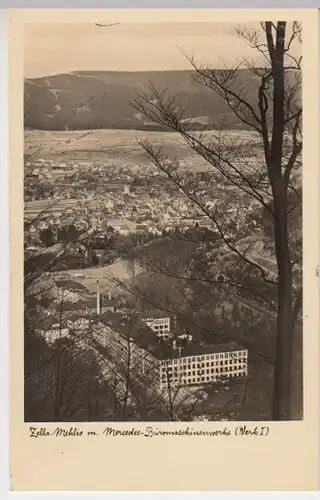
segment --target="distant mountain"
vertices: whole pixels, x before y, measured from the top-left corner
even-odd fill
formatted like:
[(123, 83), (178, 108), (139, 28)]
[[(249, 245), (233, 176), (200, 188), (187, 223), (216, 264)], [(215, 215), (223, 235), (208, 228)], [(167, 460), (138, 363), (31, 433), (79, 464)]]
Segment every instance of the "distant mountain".
[[(98, 128), (119, 129), (161, 130), (161, 127), (154, 124), (146, 117), (138, 113), (129, 104), (137, 97), (137, 93), (146, 91), (150, 80), (160, 89), (166, 89), (170, 95), (180, 94), (177, 98), (177, 105), (182, 105), (186, 110), (185, 118), (193, 118), (192, 123), (193, 128), (210, 128), (223, 118), (231, 129), (245, 128), (219, 96), (209, 89), (194, 80), (194, 71), (126, 72), (96, 71), (80, 71), (67, 74), (61, 74), (33, 79), (25, 79), (24, 86), (24, 108), (25, 128), (53, 130), (94, 129)], [(241, 69), (239, 78), (246, 88), (248, 100), (255, 106), (259, 80), (252, 72), (246, 69)]]

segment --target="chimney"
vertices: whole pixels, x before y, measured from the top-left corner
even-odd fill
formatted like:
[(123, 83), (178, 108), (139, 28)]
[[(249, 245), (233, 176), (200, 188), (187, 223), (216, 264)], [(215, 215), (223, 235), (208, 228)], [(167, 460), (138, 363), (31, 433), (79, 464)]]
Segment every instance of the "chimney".
[(174, 351), (175, 349), (176, 351), (176, 340), (173, 340), (172, 346)]
[(181, 353), (182, 349), (180, 345), (178, 349), (179, 351), (179, 358), (181, 358)]
[(100, 293), (99, 286), (99, 282), (97, 279), (97, 298), (96, 296), (97, 304), (97, 315), (100, 315)]
[(112, 297), (111, 298), (111, 293), (109, 290), (108, 295), (108, 300), (111, 301)]

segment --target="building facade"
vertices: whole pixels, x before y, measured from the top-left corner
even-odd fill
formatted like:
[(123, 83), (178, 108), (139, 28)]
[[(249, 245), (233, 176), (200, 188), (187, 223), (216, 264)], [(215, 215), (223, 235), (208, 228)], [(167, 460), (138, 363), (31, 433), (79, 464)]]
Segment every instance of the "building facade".
[(243, 377), (248, 375), (248, 350), (234, 350), (232, 351), (218, 352), (194, 355), (194, 356), (177, 357), (160, 361), (160, 388), (166, 388), (169, 384), (172, 386), (184, 386), (208, 383), (218, 381), (224, 378), (232, 379), (238, 377)]
[(122, 333), (118, 330), (107, 325), (103, 325), (103, 327), (94, 326), (93, 333), (93, 337), (102, 347), (107, 348), (110, 355), (119, 362), (119, 369), (121, 365), (126, 371), (129, 369), (132, 380), (139, 378), (146, 380), (148, 379), (149, 383), (158, 385), (159, 375), (159, 360), (155, 357), (146, 349), (138, 345), (133, 338), (129, 337), (126, 332)]
[[(129, 367), (133, 377), (148, 379), (161, 391), (170, 387), (179, 387), (197, 385), (234, 379), (248, 376), (248, 350), (240, 349), (237, 344), (231, 344), (225, 346), (190, 344), (185, 347), (177, 346), (175, 340), (170, 350), (170, 357), (165, 358), (168, 352), (159, 345), (153, 349), (150, 335), (145, 335), (150, 345), (141, 344), (141, 337), (131, 338), (130, 329), (124, 331), (117, 325), (112, 327), (105, 324), (93, 329), (93, 338), (103, 347), (108, 348), (108, 352), (124, 366)], [(154, 338), (156, 343), (156, 336), (162, 336), (166, 332), (170, 333), (170, 318), (151, 318), (148, 327), (155, 333)], [(162, 328), (151, 328), (161, 324)], [(154, 323), (155, 319), (164, 321)]]
[(149, 317), (143, 319), (146, 325), (150, 328), (156, 333), (158, 337), (162, 338), (166, 340), (172, 337), (171, 330), (171, 323), (172, 321), (170, 317), (156, 318)]

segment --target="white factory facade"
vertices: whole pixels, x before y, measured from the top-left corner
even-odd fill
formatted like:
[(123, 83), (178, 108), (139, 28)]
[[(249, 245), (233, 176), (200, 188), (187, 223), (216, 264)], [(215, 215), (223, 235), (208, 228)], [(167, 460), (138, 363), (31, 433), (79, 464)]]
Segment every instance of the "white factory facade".
[(160, 361), (160, 388), (164, 389), (168, 386), (184, 386), (202, 384), (218, 381), (222, 379), (233, 379), (239, 377), (244, 377), (248, 375), (248, 350), (225, 350), (221, 347), (221, 352), (208, 353), (204, 354), (196, 354), (192, 356), (184, 356), (167, 359)]
[[(248, 351), (230, 346), (204, 346), (191, 344), (185, 349), (177, 348), (172, 351), (172, 357), (163, 359), (160, 353), (150, 351), (138, 345), (134, 339), (129, 339), (107, 327), (99, 332), (95, 331), (94, 336), (103, 346), (115, 351), (114, 353), (127, 365), (129, 351), (130, 353), (130, 365), (142, 375), (153, 373), (153, 379), (157, 384), (161, 392), (171, 387), (181, 387), (206, 384), (216, 382), (239, 379), (248, 376)], [(193, 351), (192, 355), (183, 355), (188, 351)], [(205, 348), (206, 353), (200, 352)]]
[[(89, 327), (91, 308), (95, 315), (96, 321), (92, 332), (94, 340), (99, 343), (101, 347), (108, 349), (109, 353), (123, 365), (128, 366), (139, 376), (152, 378), (152, 384), (156, 384), (161, 390), (171, 387), (181, 387), (206, 384), (226, 380), (232, 380), (248, 376), (248, 350), (240, 348), (238, 344), (233, 343), (222, 346), (196, 343), (192, 342), (192, 335), (184, 334), (178, 336), (171, 341), (176, 321), (174, 317), (147, 315), (141, 318), (135, 334), (131, 327), (125, 330), (123, 320), (115, 312), (115, 305), (109, 294), (107, 299), (101, 300), (99, 285), (97, 280), (96, 300), (92, 305), (84, 308), (84, 304), (74, 304), (70, 312), (81, 309), (85, 312), (86, 317), (73, 319), (67, 314), (65, 327), (59, 329), (59, 324), (54, 324), (46, 331), (42, 332), (48, 343), (52, 343), (59, 338), (69, 336), (69, 328), (80, 330)], [(159, 343), (159, 337), (163, 340), (169, 340), (169, 343)], [(183, 344), (177, 345), (178, 340), (187, 341)], [(111, 322), (105, 321), (109, 317)]]
[(162, 338), (162, 339), (166, 340), (172, 337), (172, 332), (171, 334), (172, 326), (172, 322), (173, 322), (172, 318), (168, 317), (157, 318), (153, 317), (148, 317), (143, 319), (144, 323), (156, 333), (158, 337)]

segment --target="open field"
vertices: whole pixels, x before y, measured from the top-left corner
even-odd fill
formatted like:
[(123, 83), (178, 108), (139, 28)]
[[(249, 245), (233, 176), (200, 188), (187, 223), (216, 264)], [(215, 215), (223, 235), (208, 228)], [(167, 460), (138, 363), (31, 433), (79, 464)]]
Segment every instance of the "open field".
[(80, 203), (78, 199), (73, 199), (63, 199), (59, 200), (49, 199), (36, 200), (30, 201), (25, 203), (24, 208), (24, 217), (27, 219), (32, 219), (42, 212), (49, 214), (60, 212), (64, 212), (66, 209), (74, 207), (76, 203)]
[[(58, 274), (76, 281), (87, 288), (90, 292), (94, 293), (96, 290), (96, 285), (98, 279), (100, 282), (100, 288), (102, 292), (110, 291), (114, 295), (117, 291), (117, 282), (129, 280), (132, 278), (132, 267), (124, 261), (120, 261), (120, 260), (108, 266), (94, 267), (90, 268), (66, 271), (62, 273), (60, 271)], [(141, 269), (135, 268), (135, 275), (137, 276), (141, 271)]]
[[(30, 154), (37, 151), (36, 158), (61, 162), (78, 162), (102, 164), (109, 164), (122, 162), (123, 166), (128, 166), (149, 164), (150, 160), (137, 141), (147, 140), (155, 146), (163, 146), (163, 153), (171, 157), (178, 156), (185, 164), (187, 168), (206, 170), (209, 164), (188, 148), (179, 134), (171, 132), (149, 132), (130, 130), (96, 130), (92, 131), (25, 131), (25, 152)], [(247, 138), (255, 135), (247, 131), (231, 131), (227, 133), (232, 138)]]

